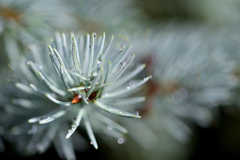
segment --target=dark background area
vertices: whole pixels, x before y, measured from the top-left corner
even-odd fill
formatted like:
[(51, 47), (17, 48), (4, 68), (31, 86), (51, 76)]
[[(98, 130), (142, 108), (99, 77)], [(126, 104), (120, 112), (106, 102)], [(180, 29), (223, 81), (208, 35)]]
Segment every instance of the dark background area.
[(239, 131), (240, 127), (239, 120), (234, 116), (230, 114), (227, 114), (221, 107), (220, 111), (220, 115), (221, 119), (219, 121), (219, 125), (216, 127), (202, 128), (198, 127), (196, 131), (196, 144), (193, 155), (188, 159), (191, 160), (199, 160), (206, 159), (204, 160), (218, 159), (239, 160), (240, 158), (240, 154), (239, 150), (240, 146), (240, 142)]

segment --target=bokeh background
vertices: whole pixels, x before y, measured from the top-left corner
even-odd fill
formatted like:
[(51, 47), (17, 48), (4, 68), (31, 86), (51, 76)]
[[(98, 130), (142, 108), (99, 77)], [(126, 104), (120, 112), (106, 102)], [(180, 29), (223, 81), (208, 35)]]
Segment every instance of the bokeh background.
[[(113, 0), (91, 1), (77, 0), (23, 0), (19, 1), (11, 0), (0, 0), (0, 63), (1, 75), (0, 84), (1, 88), (0, 129), (0, 157), (7, 159), (60, 159), (60, 158), (52, 143), (46, 152), (27, 156), (20, 154), (15, 147), (18, 140), (11, 132), (15, 120), (14, 113), (18, 111), (7, 108), (17, 90), (11, 80), (11, 72), (18, 67), (19, 59), (26, 56), (29, 47), (33, 44), (47, 43), (54, 35), (56, 31), (61, 32), (90, 33), (95, 32), (100, 35), (104, 31), (109, 34), (114, 34), (118, 40), (127, 44), (133, 43), (133, 51), (136, 55), (136, 63), (146, 63), (147, 66), (141, 76), (153, 74), (153, 79), (142, 88), (141, 92), (146, 95), (147, 101), (135, 108), (142, 116), (141, 120), (118, 118), (114, 119), (128, 129), (129, 133), (122, 145), (111, 139), (107, 139), (105, 135), (96, 134), (100, 149), (96, 150), (86, 141), (82, 141), (75, 150), (77, 159), (122, 159), (131, 160), (135, 159), (148, 160), (156, 159), (169, 160), (177, 160), (224, 159), (234, 160), (240, 158), (240, 113), (239, 109), (240, 105), (239, 97), (240, 49), (239, 27), (240, 21), (240, 0), (181, 0), (125, 0), (119, 1)], [(78, 130), (86, 140), (87, 136), (83, 129)], [(7, 123), (10, 118), (11, 124)]]

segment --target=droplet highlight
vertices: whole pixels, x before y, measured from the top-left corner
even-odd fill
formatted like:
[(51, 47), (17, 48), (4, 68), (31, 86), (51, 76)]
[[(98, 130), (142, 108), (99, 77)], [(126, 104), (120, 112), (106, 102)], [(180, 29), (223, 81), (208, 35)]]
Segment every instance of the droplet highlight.
[(126, 141), (122, 138), (118, 138), (117, 142), (119, 143), (117, 144), (122, 144)]
[(126, 62), (122, 62), (121, 61), (120, 66), (121, 69), (125, 67), (126, 66)]

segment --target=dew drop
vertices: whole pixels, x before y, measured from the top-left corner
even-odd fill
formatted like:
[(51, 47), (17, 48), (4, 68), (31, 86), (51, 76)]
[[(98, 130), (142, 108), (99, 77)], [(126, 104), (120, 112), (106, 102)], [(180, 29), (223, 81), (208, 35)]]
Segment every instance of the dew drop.
[(97, 63), (100, 64), (102, 62), (98, 60)]
[(178, 57), (177, 62), (178, 67), (183, 70), (188, 70), (192, 65), (192, 57), (187, 55), (182, 55), (184, 56)]
[(111, 124), (109, 124), (108, 127), (109, 130), (112, 130), (113, 129), (113, 125)]
[(72, 131), (72, 129), (70, 129), (69, 128), (68, 133), (71, 133)]
[(127, 89), (130, 89), (130, 86), (127, 86)]
[(120, 144), (123, 144), (124, 143), (124, 139), (122, 138), (118, 138), (117, 142)]
[(93, 145), (93, 142), (90, 142), (91, 145)]
[(121, 45), (121, 48), (125, 48), (125, 45)]
[(188, 93), (187, 89), (183, 88), (181, 88), (175, 92), (174, 93), (172, 96), (172, 101), (176, 104), (180, 104), (183, 100), (187, 99), (188, 95)]
[(105, 93), (105, 96), (109, 96), (109, 93)]
[(113, 38), (115, 36), (112, 34), (111, 33), (110, 38)]
[(94, 31), (93, 34), (95, 38), (97, 35)]
[(139, 116), (139, 112), (136, 112), (136, 115)]
[(36, 149), (39, 151), (43, 151), (44, 149), (44, 145), (42, 143), (38, 143), (37, 145), (36, 143)]
[(129, 82), (129, 86), (132, 87), (137, 83), (133, 80), (132, 80)]
[(30, 63), (30, 61), (27, 61), (28, 66)]
[(126, 62), (122, 62), (121, 61), (120, 66), (121, 69), (125, 67), (126, 66)]
[(121, 45), (120, 51), (123, 51), (125, 47), (124, 45)]
[(71, 125), (72, 128), (76, 128), (77, 126), (75, 123)]
[(31, 43), (28, 47), (32, 50), (33, 46), (34, 47)]
[(97, 76), (97, 72), (93, 72), (92, 76), (96, 77)]

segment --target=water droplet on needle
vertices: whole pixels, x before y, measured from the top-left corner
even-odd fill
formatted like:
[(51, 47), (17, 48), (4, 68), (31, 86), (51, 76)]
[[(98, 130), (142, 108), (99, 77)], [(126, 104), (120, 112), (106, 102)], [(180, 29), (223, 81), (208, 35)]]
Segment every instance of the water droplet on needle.
[(121, 61), (120, 66), (121, 69), (125, 67), (126, 66), (126, 62), (122, 62)]

